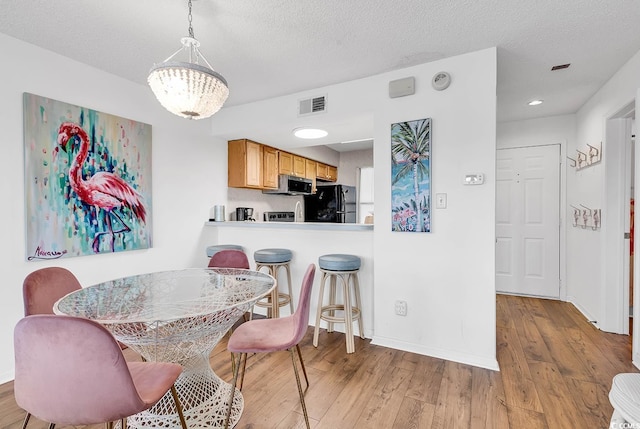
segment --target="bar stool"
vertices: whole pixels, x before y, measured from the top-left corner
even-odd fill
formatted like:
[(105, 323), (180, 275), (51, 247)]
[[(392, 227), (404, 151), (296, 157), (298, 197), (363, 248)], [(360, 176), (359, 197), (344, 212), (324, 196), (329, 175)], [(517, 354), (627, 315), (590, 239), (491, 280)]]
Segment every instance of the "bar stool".
[[(254, 256), (257, 271), (264, 267), (268, 268), (268, 273), (276, 279), (276, 287), (266, 301), (262, 300), (255, 303), (256, 306), (267, 308), (268, 317), (276, 318), (279, 317), (279, 308), (288, 304), (292, 315), (294, 312), (292, 294), (290, 263), (292, 256), (291, 250), (279, 248), (269, 248), (255, 251)], [(288, 285), (288, 294), (278, 291), (277, 275), (280, 268), (284, 268), (286, 271)]]
[[(313, 345), (318, 347), (318, 337), (321, 319), (328, 322), (327, 332), (333, 332), (334, 323), (345, 323), (346, 347), (348, 353), (356, 352), (353, 337), (353, 322), (357, 320), (360, 337), (364, 339), (363, 327), (361, 313), (361, 301), (359, 289), (358, 273), (362, 262), (358, 256), (345, 254), (327, 254), (319, 257), (319, 266), (322, 276), (316, 321), (314, 330)], [(341, 279), (343, 290), (343, 304), (336, 304), (336, 287), (338, 278)], [(324, 306), (324, 288), (326, 279), (330, 279), (329, 303)], [(352, 305), (352, 291), (355, 299), (355, 305)], [(342, 316), (336, 316), (336, 311), (342, 311)]]
[(222, 250), (237, 250), (244, 251), (243, 247), (239, 245), (229, 244), (221, 244), (219, 245), (212, 245), (207, 247), (206, 250), (207, 257), (211, 258), (214, 254)]

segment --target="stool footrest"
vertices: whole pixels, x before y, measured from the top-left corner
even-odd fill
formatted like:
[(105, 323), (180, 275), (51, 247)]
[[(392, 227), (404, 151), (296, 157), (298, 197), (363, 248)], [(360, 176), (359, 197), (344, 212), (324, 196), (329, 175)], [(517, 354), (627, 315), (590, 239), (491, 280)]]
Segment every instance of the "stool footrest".
[[(344, 305), (329, 305), (321, 307), (321, 313), (320, 318), (325, 321), (335, 323), (346, 323), (344, 316), (340, 317), (323, 314), (326, 312), (337, 311), (344, 311)], [(351, 307), (352, 319), (354, 321), (360, 319), (361, 315), (360, 309), (355, 307)]]
[[(278, 292), (278, 306), (280, 307), (285, 306), (291, 302), (291, 297), (287, 294)], [(270, 297), (267, 297), (260, 301), (258, 301), (253, 305), (260, 307), (267, 308), (271, 308), (272, 304), (270, 300), (268, 301), (264, 301), (264, 299), (268, 299)]]

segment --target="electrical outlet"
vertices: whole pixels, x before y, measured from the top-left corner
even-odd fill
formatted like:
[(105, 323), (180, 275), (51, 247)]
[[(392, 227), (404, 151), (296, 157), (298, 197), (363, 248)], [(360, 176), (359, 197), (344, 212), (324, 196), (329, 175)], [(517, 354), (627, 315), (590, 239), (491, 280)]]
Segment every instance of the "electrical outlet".
[(405, 316), (407, 315), (407, 302), (405, 301), (397, 300), (395, 303), (395, 311), (396, 315)]

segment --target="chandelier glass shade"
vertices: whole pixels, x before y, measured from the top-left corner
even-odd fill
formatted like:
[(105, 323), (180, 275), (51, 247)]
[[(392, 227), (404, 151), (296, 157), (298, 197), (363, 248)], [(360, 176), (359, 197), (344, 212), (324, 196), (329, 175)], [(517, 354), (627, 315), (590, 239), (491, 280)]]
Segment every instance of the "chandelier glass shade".
[[(181, 38), (182, 48), (176, 52), (160, 64), (155, 64), (151, 69), (147, 80), (151, 89), (162, 106), (170, 112), (182, 117), (192, 119), (200, 119), (207, 118), (218, 112), (228, 98), (229, 92), (227, 83), (223, 76), (213, 70), (211, 66), (199, 51), (200, 42), (193, 37), (193, 31), (191, 23), (191, 0), (189, 0), (189, 37)], [(176, 57), (180, 54), (187, 58), (182, 62)]]

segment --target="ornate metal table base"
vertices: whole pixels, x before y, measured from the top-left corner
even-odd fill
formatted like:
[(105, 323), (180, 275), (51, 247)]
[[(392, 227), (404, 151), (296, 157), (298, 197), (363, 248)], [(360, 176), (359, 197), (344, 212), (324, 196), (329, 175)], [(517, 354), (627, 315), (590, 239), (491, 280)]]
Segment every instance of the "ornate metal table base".
[[(182, 405), (185, 419), (189, 428), (212, 428), (223, 427), (226, 415), (231, 385), (220, 379), (211, 369), (207, 361), (202, 365), (185, 369), (176, 383), (176, 389)], [(127, 426), (131, 428), (181, 428), (175, 404), (169, 392), (160, 402), (146, 412), (130, 417), (127, 421)], [(243, 398), (237, 388), (233, 403), (230, 424), (231, 428), (237, 423), (241, 416), (244, 404)]]

